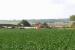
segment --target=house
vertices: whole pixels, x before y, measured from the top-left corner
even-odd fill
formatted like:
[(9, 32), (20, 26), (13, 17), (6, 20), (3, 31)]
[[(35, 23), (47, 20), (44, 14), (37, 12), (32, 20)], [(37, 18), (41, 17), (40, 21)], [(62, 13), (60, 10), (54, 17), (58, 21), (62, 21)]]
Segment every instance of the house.
[(36, 29), (38, 29), (42, 28), (42, 24), (39, 22), (38, 22), (34, 25)]

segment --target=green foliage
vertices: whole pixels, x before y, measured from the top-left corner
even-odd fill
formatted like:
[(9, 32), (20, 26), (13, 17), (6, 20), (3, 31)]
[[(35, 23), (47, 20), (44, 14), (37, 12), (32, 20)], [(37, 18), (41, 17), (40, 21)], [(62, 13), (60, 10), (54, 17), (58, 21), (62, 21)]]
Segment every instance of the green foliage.
[(73, 16), (70, 16), (71, 27), (75, 28), (75, 15), (71, 15)]
[(75, 15), (71, 15), (73, 16), (70, 16), (70, 21), (75, 21)]
[(49, 28), (48, 24), (45, 22), (43, 24), (44, 28)]
[(45, 26), (49, 26), (48, 25), (45, 21), (43, 25)]
[(43, 29), (39, 30), (29, 29), (25, 30), (27, 29), (23, 30), (25, 29), (20, 30), (22, 29), (0, 29), (0, 50), (75, 50), (75, 30), (60, 29)]

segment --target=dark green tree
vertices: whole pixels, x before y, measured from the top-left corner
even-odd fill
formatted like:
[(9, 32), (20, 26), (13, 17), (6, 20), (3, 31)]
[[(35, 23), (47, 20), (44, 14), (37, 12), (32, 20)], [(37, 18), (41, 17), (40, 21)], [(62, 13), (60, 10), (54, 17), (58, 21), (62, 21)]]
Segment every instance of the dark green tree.
[(70, 21), (75, 21), (75, 15), (71, 15), (73, 16), (70, 16)]
[(73, 16), (70, 16), (71, 27), (75, 27), (75, 15), (71, 15)]
[(45, 22), (43, 24), (44, 28), (49, 28), (48, 24)]
[(30, 27), (31, 25), (27, 20), (23, 20), (17, 25), (22, 26), (24, 26), (27, 27), (25, 26)]

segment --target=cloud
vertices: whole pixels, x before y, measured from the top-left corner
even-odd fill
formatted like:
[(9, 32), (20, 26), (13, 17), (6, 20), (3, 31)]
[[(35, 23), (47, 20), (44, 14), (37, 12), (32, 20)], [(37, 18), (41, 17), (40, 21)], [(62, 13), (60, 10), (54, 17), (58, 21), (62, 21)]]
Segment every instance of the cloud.
[(47, 19), (52, 18), (67, 18), (71, 15), (75, 13), (75, 1), (73, 0), (0, 0), (0, 19), (24, 19), (22, 18), (27, 19), (40, 19), (40, 18), (44, 19), (42, 18), (46, 19), (47, 17)]

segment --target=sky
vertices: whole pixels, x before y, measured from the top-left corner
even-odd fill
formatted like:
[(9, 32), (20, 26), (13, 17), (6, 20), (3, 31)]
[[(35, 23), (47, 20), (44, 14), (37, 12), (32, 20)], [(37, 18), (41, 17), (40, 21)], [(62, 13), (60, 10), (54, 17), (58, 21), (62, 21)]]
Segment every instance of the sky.
[(68, 18), (72, 15), (75, 15), (75, 0), (0, 0), (0, 20), (12, 20), (16, 19), (14, 20), (28, 19), (57, 19)]

